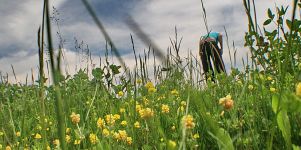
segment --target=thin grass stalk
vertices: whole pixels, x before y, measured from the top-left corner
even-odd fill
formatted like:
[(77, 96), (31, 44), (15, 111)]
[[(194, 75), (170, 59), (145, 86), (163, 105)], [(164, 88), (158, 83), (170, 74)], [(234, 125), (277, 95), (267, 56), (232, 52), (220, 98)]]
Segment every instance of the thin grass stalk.
[(42, 127), (43, 131), (42, 130), (43, 144), (42, 148), (45, 149), (47, 146), (47, 137), (46, 130), (43, 129), (46, 129), (45, 118), (45, 109), (46, 111), (45, 104), (44, 85), (45, 81), (44, 70), (44, 56), (43, 58), (44, 50), (44, 34), (45, 10), (46, 4), (44, 0), (43, 10), (42, 23), (42, 30), (40, 26), (38, 33), (38, 38), (39, 56), (39, 78), (40, 76), (39, 83), (39, 94), (40, 110), (41, 108), (40, 115), (40, 119), (41, 117), (40, 123)]
[(126, 23), (131, 30), (140, 38), (145, 45), (150, 45), (155, 51), (156, 56), (163, 62), (164, 62), (165, 58), (163, 53), (162, 53), (160, 48), (149, 38), (150, 37), (146, 35), (140, 27), (131, 16), (127, 16), (129, 17), (127, 18)]
[(31, 73), (32, 81), (32, 85), (34, 85), (35, 81), (34, 76), (34, 72), (32, 67), (31, 69)]
[(54, 61), (54, 55), (52, 42), (51, 29), (51, 25), (49, 11), (49, 0), (45, 0), (44, 2), (46, 3), (46, 21), (47, 33), (49, 52), (50, 61), (51, 73), (52, 71), (53, 84), (55, 91), (55, 105), (57, 118), (58, 126), (58, 134), (60, 141), (60, 147), (64, 150), (66, 149), (65, 134), (65, 115), (63, 110), (62, 103), (61, 95), (58, 83), (59, 83), (58, 77), (60, 74), (59, 70), (55, 68)]
[(203, 21), (204, 21), (207, 33), (209, 33), (208, 25), (206, 11), (204, 5), (203, 0), (201, 0), (202, 7), (203, 15)]
[(18, 82), (15, 71), (13, 65), (11, 65), (11, 66), (15, 80), (16, 83), (18, 83)]
[[(285, 52), (286, 52), (286, 57), (287, 61), (286, 62), (289, 67), (290, 65), (295, 75), (295, 66), (294, 68), (295, 64), (294, 57), (292, 50), (291, 51), (292, 45), (292, 37), (293, 39), (292, 35), (294, 30), (294, 25), (296, 13), (296, 11), (298, 0), (294, 0), (293, 8), (292, 17), (292, 22), (289, 39), (288, 48)], [(292, 64), (289, 64), (290, 63)]]
[(115, 54), (119, 62), (126, 72), (126, 69), (127, 71), (125, 63), (122, 58), (119, 52), (118, 53), (118, 49), (115, 46), (109, 35), (105, 29), (105, 28), (101, 22), (97, 17), (96, 13), (95, 12), (92, 8), (91, 5), (86, 1), (88, 0), (82, 0), (83, 3), (86, 8), (92, 17), (98, 28), (100, 29), (106, 40), (107, 41), (108, 41), (112, 48), (113, 53)]
[(232, 59), (231, 52), (229, 44), (229, 39), (227, 31), (225, 26), (224, 25), (224, 29), (226, 37), (226, 42), (229, 53), (230, 62), (231, 64), (231, 68), (233, 68), (233, 64)]

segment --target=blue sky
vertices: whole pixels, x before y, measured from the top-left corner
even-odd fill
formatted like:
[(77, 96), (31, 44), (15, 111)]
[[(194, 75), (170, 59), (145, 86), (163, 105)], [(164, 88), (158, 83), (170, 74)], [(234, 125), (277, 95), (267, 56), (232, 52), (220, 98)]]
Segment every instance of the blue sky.
[[(199, 37), (206, 32), (202, 17), (201, 4), (200, 0), (148, 0), (91, 0), (90, 2), (109, 33), (126, 62), (129, 62), (129, 66), (134, 63), (131, 47), (130, 34), (133, 34), (124, 23), (125, 14), (131, 14), (141, 27), (161, 49), (166, 50), (170, 45), (169, 37), (174, 37), (174, 27), (177, 26), (179, 36), (183, 37), (183, 40), (180, 53), (184, 56), (190, 51), (197, 56), (198, 44)], [(0, 28), (0, 70), (3, 75), (7, 73), (10, 81), (15, 82), (12, 73), (11, 65), (14, 66), (17, 76), (18, 82), (24, 82), (26, 75), (31, 76), (31, 68), (36, 76), (38, 64), (37, 49), (37, 30), (41, 23), (42, 1), (30, 0), (0, 0), (0, 17), (2, 21)], [(103, 55), (105, 47), (105, 41), (99, 30), (94, 23), (82, 4), (81, 0), (50, 0), (59, 13), (59, 25), (62, 37), (65, 41), (64, 46), (68, 62), (69, 72), (74, 72), (79, 63), (74, 46), (75, 39), (82, 41), (89, 46), (94, 58), (98, 59), (99, 55)], [(247, 18), (241, 1), (235, 0), (204, 0), (208, 18), (209, 28), (215, 31), (224, 32), (224, 25), (228, 32), (230, 42), (234, 41), (238, 54), (238, 60), (246, 56), (248, 49), (243, 47), (244, 32), (247, 32)], [(261, 0), (256, 2), (258, 18), (260, 25), (266, 19), (266, 8), (273, 8), (277, 5), (283, 4), (287, 5), (292, 2), (288, 0)], [(138, 53), (142, 53), (147, 47), (134, 35), (135, 44)], [(229, 68), (229, 56), (226, 48), (224, 58)], [(53, 29), (54, 37), (57, 28), (54, 24)], [(57, 48), (57, 38), (54, 39)]]

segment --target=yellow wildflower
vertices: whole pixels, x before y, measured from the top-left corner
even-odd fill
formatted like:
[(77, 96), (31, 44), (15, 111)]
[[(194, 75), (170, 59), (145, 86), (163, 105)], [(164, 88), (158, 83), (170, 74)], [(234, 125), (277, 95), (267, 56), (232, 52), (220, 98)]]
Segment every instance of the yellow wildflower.
[(0, 131), (0, 136), (3, 136), (4, 134), (4, 133)]
[(122, 113), (126, 112), (125, 111), (125, 108), (120, 108), (119, 112)]
[[(51, 150), (51, 148), (48, 144), (46, 149), (48, 150)], [(26, 149), (29, 150), (27, 147)], [(24, 150), (25, 150), (25, 149), (24, 149)]]
[(116, 120), (119, 120), (120, 119), (120, 115), (118, 114), (116, 114), (112, 117)]
[(119, 91), (118, 94), (119, 97), (121, 97), (125, 94), (124, 93), (123, 91)]
[(135, 129), (136, 128), (140, 128), (140, 124), (137, 120), (134, 124)]
[(102, 134), (106, 137), (110, 135), (110, 131), (109, 130), (105, 128), (104, 130), (103, 128)]
[(220, 97), (219, 104), (221, 105), (225, 108), (224, 109), (228, 110), (232, 108), (234, 104), (234, 100), (233, 102), (232, 98), (230, 94), (225, 97), (221, 98)]
[(125, 130), (118, 130), (119, 138), (119, 140), (121, 140), (125, 141), (127, 138), (127, 134)]
[(271, 87), (270, 90), (270, 92), (274, 93), (275, 91), (276, 93), (276, 88)]
[(253, 85), (249, 85), (248, 88), (249, 90), (253, 90), (254, 89)]
[(2, 150), (3, 147), (1, 143), (0, 145), (0, 149)]
[(186, 101), (181, 101), (181, 105), (184, 106), (186, 106)]
[(21, 134), (18, 130), (18, 132), (16, 132), (16, 136), (19, 137), (21, 136)]
[(141, 84), (142, 83), (142, 79), (137, 79), (136, 82), (137, 84)]
[(130, 145), (132, 144), (132, 138), (131, 137), (127, 137), (126, 140), (127, 144)]
[(66, 128), (66, 134), (70, 134), (71, 130), (70, 128)]
[(71, 142), (71, 136), (70, 135), (66, 135), (66, 142), (69, 143)]
[(186, 129), (191, 129), (195, 127), (194, 119), (192, 115), (188, 115), (184, 116), (182, 120), (184, 127), (188, 128)]
[(150, 88), (148, 88), (148, 92), (150, 93), (154, 93), (158, 90), (156, 88), (152, 87)]
[(146, 108), (144, 109), (143, 109), (139, 111), (140, 117), (144, 119), (148, 119), (152, 117), (153, 117), (154, 113), (154, 111), (150, 108)]
[(124, 120), (120, 123), (122, 126), (126, 126), (127, 125), (127, 121)]
[(72, 114), (70, 116), (72, 123), (77, 124), (80, 122), (80, 114), (75, 114), (73, 111)]
[(105, 118), (107, 124), (110, 125), (114, 125), (115, 121), (115, 120), (112, 114), (108, 114), (110, 115), (106, 115)]
[(38, 133), (36, 133), (34, 138), (37, 139), (41, 139), (43, 137)]
[(169, 106), (164, 104), (163, 103), (161, 107), (162, 113), (169, 113)]
[(196, 139), (200, 138), (199, 134), (197, 133), (193, 135), (193, 138)]
[(98, 118), (97, 123), (97, 127), (99, 128), (103, 128), (105, 126), (105, 122), (104, 119), (100, 118)]
[(59, 146), (60, 142), (58, 139), (55, 139), (53, 142), (53, 143), (55, 146)]
[(296, 87), (296, 95), (301, 97), (301, 82), (299, 82)]
[(268, 81), (272, 81), (274, 79), (270, 76), (268, 76), (267, 79)]
[(96, 144), (97, 140), (97, 136), (95, 134), (91, 133), (89, 136), (89, 139), (92, 144)]
[(142, 109), (141, 105), (137, 104), (136, 105), (136, 111), (138, 112)]
[(149, 81), (150, 82), (147, 82), (145, 86), (148, 90), (150, 88), (154, 88), (154, 87), (153, 83)]
[(74, 141), (74, 145), (79, 145), (81, 142), (82, 141), (77, 139), (75, 140)]
[(10, 146), (6, 146), (5, 150), (11, 150), (11, 147)]
[(171, 91), (171, 94), (176, 96), (179, 95), (179, 92), (175, 89)]

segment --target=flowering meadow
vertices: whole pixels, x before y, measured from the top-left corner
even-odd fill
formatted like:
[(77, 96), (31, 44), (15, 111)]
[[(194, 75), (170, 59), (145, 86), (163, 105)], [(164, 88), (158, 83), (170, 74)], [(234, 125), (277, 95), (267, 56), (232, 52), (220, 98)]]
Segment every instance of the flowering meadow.
[[(249, 20), (249, 30), (245, 36), (245, 46), (251, 51), (251, 61), (246, 63), (240, 68), (234, 67), (232, 59), (236, 61), (235, 54), (229, 54), (231, 59), (231, 69), (224, 73), (213, 75), (205, 82), (197, 56), (180, 57), (178, 41), (172, 41), (172, 45), (166, 57), (167, 62), (157, 63), (155, 54), (151, 59), (150, 53), (156, 53), (150, 48), (148, 53), (143, 56), (135, 57), (136, 63), (133, 71), (123, 65), (118, 65), (108, 61), (108, 55), (105, 56), (105, 61), (98, 66), (78, 69), (75, 75), (65, 75), (60, 70), (61, 49), (58, 53), (56, 65), (55, 64), (50, 31), (49, 9), (46, 0), (43, 24), (47, 21), (47, 29), (41, 29), (42, 33), (48, 33), (47, 42), (42, 40), (39, 29), (39, 46), (40, 70), (39, 79), (32, 79), (32, 84), (12, 83), (6, 82), (1, 76), (0, 89), (0, 150), (21, 149), (93, 149), (97, 150), (140, 149), (146, 150), (161, 149), (173, 150), (178, 149), (288, 149), (301, 150), (301, 69), (300, 48), (301, 22), (299, 18), (285, 19), (286, 7), (277, 7), (275, 13), (271, 10), (267, 11), (269, 18), (263, 23), (264, 27), (272, 23), (276, 24), (275, 30), (264, 30), (264, 34), (258, 32), (256, 18), (251, 18), (254, 14), (249, 10), (253, 7), (249, 0), (243, 0)], [(44, 56), (43, 47), (44, 41), (48, 47), (47, 60), (50, 64), (48, 75), (43, 68)], [(294, 1), (294, 8), (301, 9), (301, 2)], [(155, 61), (153, 66), (147, 65)], [(111, 44), (112, 52), (115, 46)], [(89, 55), (84, 57), (90, 59)]]

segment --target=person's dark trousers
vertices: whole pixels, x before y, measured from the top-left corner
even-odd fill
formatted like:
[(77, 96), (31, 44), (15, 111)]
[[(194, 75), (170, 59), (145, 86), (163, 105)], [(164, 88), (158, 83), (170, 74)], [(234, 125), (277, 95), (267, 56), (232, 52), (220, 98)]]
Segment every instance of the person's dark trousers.
[(212, 79), (214, 82), (214, 70), (211, 63), (210, 56), (213, 62), (213, 66), (214, 64), (215, 69), (218, 73), (225, 72), (224, 62), (223, 61), (221, 51), (218, 47), (216, 42), (213, 41), (209, 42), (206, 41), (202, 46), (201, 44), (200, 51), (200, 55), (206, 80), (208, 79), (208, 75), (210, 71), (212, 74), (211, 80)]

